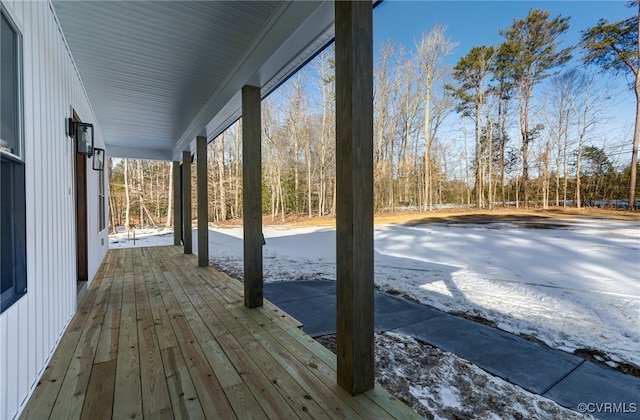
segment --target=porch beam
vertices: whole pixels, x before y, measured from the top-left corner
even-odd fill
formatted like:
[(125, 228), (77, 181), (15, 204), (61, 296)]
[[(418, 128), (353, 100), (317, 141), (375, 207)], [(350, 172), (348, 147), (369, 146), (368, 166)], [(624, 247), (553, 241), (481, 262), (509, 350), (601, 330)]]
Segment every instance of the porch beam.
[(182, 191), (183, 189), (182, 201), (183, 215), (182, 213), (183, 227), (183, 234), (184, 254), (192, 254), (192, 207), (191, 202), (192, 198), (191, 183), (191, 158), (190, 151), (183, 151), (182, 178)]
[(263, 266), (262, 243), (262, 186), (261, 163), (261, 105), (260, 88), (246, 85), (242, 89), (242, 124), (243, 142), (242, 146), (243, 162), (243, 198), (244, 260), (244, 296), (245, 306), (251, 308), (263, 306)]
[(173, 211), (174, 245), (178, 246), (182, 245), (182, 220), (181, 208), (182, 198), (181, 199), (182, 190), (181, 192), (180, 161), (172, 161), (173, 195)]
[(208, 184), (207, 165), (207, 137), (203, 136), (196, 137), (197, 187), (197, 203), (198, 225), (198, 266), (203, 267), (208, 266), (209, 256), (208, 227), (208, 195), (207, 188)]
[(373, 72), (372, 3), (360, 1), (335, 1), (336, 142), (337, 214), (336, 224), (337, 250), (337, 364), (338, 384), (355, 396), (374, 387), (374, 297), (373, 232)]

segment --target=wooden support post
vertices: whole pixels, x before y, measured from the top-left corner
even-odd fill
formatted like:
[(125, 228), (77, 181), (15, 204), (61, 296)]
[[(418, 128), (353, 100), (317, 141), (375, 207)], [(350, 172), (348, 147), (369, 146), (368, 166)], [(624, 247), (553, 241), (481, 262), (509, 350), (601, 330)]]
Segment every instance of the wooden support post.
[(192, 207), (191, 202), (192, 198), (191, 185), (191, 158), (190, 151), (183, 151), (182, 180), (183, 191), (182, 198), (183, 199), (182, 204), (183, 212), (182, 216), (183, 222), (183, 232), (184, 254), (192, 254)]
[(172, 165), (173, 189), (173, 213), (174, 221), (173, 219), (174, 235), (174, 245), (179, 247), (182, 243), (182, 219), (181, 208), (182, 198), (181, 199), (182, 190), (181, 192), (180, 161), (173, 161)]
[(242, 91), (242, 124), (243, 142), (242, 146), (243, 160), (243, 217), (244, 239), (244, 294), (245, 306), (251, 308), (263, 306), (263, 266), (262, 243), (262, 187), (261, 164), (261, 105), (260, 88), (252, 86), (243, 86)]
[(373, 80), (372, 3), (360, 1), (335, 1), (336, 30), (335, 58), (336, 92), (336, 142), (337, 214), (336, 226), (337, 246), (337, 364), (338, 384), (355, 396), (374, 387), (374, 285), (373, 220)]
[(197, 142), (196, 158), (197, 166), (197, 203), (198, 225), (198, 266), (203, 267), (208, 266), (209, 257), (208, 226), (208, 193), (207, 188), (208, 184), (207, 165), (207, 138), (204, 136), (198, 136), (196, 140)]

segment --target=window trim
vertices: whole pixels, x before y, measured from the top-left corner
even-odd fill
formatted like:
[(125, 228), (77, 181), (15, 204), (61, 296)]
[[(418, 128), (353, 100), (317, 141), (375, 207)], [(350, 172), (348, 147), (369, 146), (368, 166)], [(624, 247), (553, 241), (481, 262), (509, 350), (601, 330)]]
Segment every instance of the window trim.
[[(14, 227), (17, 223), (23, 226), (22, 235), (18, 234), (18, 237), (23, 239), (16, 244), (16, 235), (12, 235), (8, 242), (13, 242), (11, 248), (13, 252), (13, 262), (22, 262), (22, 271), (15, 270), (12, 280), (12, 286), (0, 295), (0, 314), (8, 309), (28, 292), (27, 242), (26, 227), (26, 195), (25, 186), (26, 166), (24, 162), (12, 154), (4, 151), (0, 151), (0, 160), (7, 161), (6, 164), (12, 165), (11, 170), (19, 169), (23, 188), (22, 194), (18, 194), (18, 201), (14, 195), (13, 206), (10, 211), (14, 214), (12, 220)], [(16, 207), (20, 214), (15, 216)], [(1, 185), (6, 185), (3, 179)], [(8, 237), (3, 235), (5, 239)]]
[[(13, 152), (4, 147), (0, 148), (0, 155), (7, 164), (20, 165), (21, 181), (18, 189), (22, 188), (21, 202), (14, 201), (20, 215), (15, 216), (15, 207), (11, 210), (14, 214), (12, 222), (23, 224), (24, 231), (21, 235), (24, 243), (18, 244), (12, 244), (14, 263), (19, 258), (23, 258), (22, 263), (24, 264), (23, 271), (20, 276), (16, 275), (12, 280), (13, 284), (5, 293), (0, 299), (0, 313), (4, 313), (23, 297), (28, 291), (28, 264), (27, 245), (28, 237), (26, 231), (26, 170), (24, 124), (24, 61), (23, 36), (24, 30), (15, 18), (12, 10), (0, 0), (0, 14), (8, 23), (15, 34), (15, 64), (16, 92), (15, 103), (17, 116), (15, 121), (17, 134)], [(12, 289), (11, 293), (6, 292)]]
[(24, 163), (25, 159), (24, 140), (24, 70), (23, 47), (23, 30), (14, 17), (13, 12), (0, 0), (0, 12), (7, 20), (16, 34), (16, 63), (17, 93), (16, 103), (17, 113), (16, 129), (18, 130), (18, 138), (15, 152), (6, 152), (17, 157)]

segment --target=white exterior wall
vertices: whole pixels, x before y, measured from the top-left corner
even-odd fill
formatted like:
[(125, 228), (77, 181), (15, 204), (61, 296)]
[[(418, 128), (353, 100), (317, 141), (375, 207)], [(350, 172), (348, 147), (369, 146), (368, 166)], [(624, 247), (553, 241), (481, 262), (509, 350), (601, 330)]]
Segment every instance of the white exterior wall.
[[(49, 3), (44, 1), (30, 2), (0, 0), (22, 36), (24, 156), (26, 171), (27, 275), (27, 294), (0, 315), (0, 419), (11, 419), (20, 412), (36, 385), (65, 329), (76, 310), (76, 282), (77, 278), (74, 176), (74, 161), (72, 141), (66, 134), (65, 123), (73, 108), (85, 122), (94, 123), (96, 136), (95, 147), (104, 147), (98, 126), (67, 47)], [(98, 234), (97, 171), (93, 171), (89, 159), (87, 175), (89, 279), (93, 278), (108, 249), (107, 228)]]

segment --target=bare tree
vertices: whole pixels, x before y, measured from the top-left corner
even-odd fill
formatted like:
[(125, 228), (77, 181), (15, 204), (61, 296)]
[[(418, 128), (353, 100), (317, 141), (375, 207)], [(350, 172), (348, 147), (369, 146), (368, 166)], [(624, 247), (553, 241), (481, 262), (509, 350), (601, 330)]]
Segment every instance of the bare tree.
[(420, 94), (423, 102), (424, 110), (424, 134), (425, 144), (424, 167), (424, 210), (432, 209), (431, 169), (431, 153), (435, 132), (442, 121), (442, 116), (447, 108), (442, 106), (434, 107), (434, 88), (442, 79), (447, 70), (444, 59), (451, 54), (453, 50), (458, 44), (446, 36), (446, 27), (436, 25), (431, 31), (423, 34), (420, 40), (416, 42), (416, 53), (415, 58), (419, 66), (422, 77)]
[[(576, 69), (571, 69), (550, 79), (550, 84), (547, 92), (549, 113), (548, 124), (551, 136), (554, 142), (555, 166), (555, 203), (558, 207), (562, 196), (563, 206), (566, 206), (568, 197), (568, 183), (569, 175), (568, 171), (569, 149), (571, 147), (570, 126), (577, 123), (576, 104), (581, 99), (581, 90), (585, 88), (584, 83), (584, 76)], [(562, 186), (560, 181), (562, 177)]]
[(227, 218), (227, 210), (225, 176), (225, 160), (224, 155), (225, 141), (226, 131), (220, 135), (215, 143), (215, 146), (217, 150), (218, 176), (218, 191), (220, 207), (220, 220), (225, 221)]

